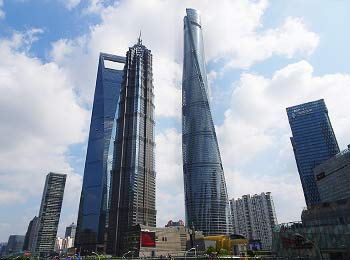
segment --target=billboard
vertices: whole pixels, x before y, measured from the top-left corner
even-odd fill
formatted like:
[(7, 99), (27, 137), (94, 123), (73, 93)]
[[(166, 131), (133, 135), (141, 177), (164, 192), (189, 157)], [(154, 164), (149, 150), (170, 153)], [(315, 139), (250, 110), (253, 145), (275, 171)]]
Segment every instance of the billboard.
[(155, 237), (155, 232), (145, 231), (141, 231), (141, 247), (154, 247), (156, 246)]
[(258, 251), (262, 250), (261, 241), (259, 240), (249, 240), (249, 249), (254, 251)]

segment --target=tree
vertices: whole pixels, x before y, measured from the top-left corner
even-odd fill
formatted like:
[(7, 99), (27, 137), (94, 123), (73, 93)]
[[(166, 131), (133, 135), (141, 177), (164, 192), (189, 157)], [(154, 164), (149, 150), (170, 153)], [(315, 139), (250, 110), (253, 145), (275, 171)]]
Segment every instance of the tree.
[(216, 248), (212, 246), (209, 246), (205, 251), (206, 254), (210, 255), (210, 254), (215, 252), (216, 254)]

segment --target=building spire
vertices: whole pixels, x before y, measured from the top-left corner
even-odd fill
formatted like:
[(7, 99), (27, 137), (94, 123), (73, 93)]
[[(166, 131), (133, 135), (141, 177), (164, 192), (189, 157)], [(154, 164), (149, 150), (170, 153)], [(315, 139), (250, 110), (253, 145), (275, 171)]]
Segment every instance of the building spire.
[(141, 29), (139, 34), (138, 41), (138, 45), (142, 45), (141, 33)]

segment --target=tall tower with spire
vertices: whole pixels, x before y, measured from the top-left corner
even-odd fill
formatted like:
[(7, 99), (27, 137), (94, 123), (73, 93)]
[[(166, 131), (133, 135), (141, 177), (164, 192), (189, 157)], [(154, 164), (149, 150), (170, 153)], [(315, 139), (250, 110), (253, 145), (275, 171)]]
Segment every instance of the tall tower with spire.
[(126, 235), (132, 226), (140, 224), (156, 227), (155, 190), (155, 169), (154, 150), (155, 146), (154, 135), (154, 100), (152, 66), (152, 53), (142, 43), (141, 32), (136, 44), (127, 51), (123, 79), (121, 86), (117, 124), (111, 182), (111, 205), (109, 215), (109, 222), (107, 248), (107, 253), (115, 255), (122, 255), (127, 249)]
[(185, 202), (186, 222), (188, 227), (193, 224), (196, 229), (202, 231), (204, 235), (211, 235), (226, 234), (230, 233), (232, 227), (230, 209), (223, 168), (209, 102), (208, 87), (205, 63), (201, 19), (198, 11), (193, 9), (186, 9), (187, 14), (184, 19), (184, 51), (182, 93), (182, 140), (183, 166), (185, 197)]

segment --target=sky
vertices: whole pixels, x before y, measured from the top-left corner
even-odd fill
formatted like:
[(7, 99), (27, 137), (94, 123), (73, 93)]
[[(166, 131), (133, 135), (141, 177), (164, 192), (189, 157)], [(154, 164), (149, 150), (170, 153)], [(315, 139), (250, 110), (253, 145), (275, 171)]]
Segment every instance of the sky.
[(164, 0), (126, 0), (122, 1), (92, 0), (0, 0), (0, 238), (0, 242), (7, 241), (9, 234), (25, 234), (29, 221), (38, 214), (46, 174), (51, 171), (68, 174), (59, 228), (58, 236), (63, 236), (65, 227), (77, 220), (78, 206), (80, 196), (99, 51), (123, 56), (136, 41), (141, 29), (143, 42), (152, 52), (156, 115), (156, 182), (157, 226), (163, 226), (170, 220), (185, 219), (184, 207), (181, 142), (181, 94), (183, 39), (183, 18), (187, 6), (201, 10), (212, 114), (216, 129), (223, 163), (229, 198), (238, 198), (245, 194), (272, 193), (279, 223), (298, 220), (305, 203), (290, 141), (291, 134), (285, 108), (324, 97), (341, 151), (350, 143), (350, 87), (349, 53), (350, 35), (348, 31), (350, 2), (346, 0), (292, 0), (288, 1), (270, 0), (186, 0), (182, 1)]

